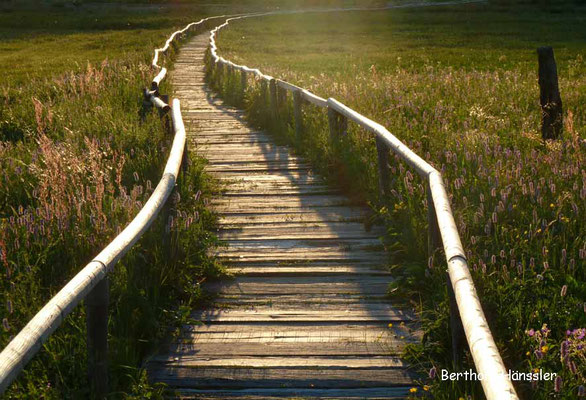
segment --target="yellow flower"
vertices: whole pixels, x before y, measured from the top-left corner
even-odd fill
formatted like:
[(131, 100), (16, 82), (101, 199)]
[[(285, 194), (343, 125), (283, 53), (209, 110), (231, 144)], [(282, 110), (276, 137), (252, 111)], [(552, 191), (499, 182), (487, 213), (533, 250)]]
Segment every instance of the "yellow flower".
[(530, 354), (529, 350), (527, 353), (526, 351), (526, 356), (529, 356)]
[(555, 206), (552, 202), (550, 205), (551, 208), (554, 208)]
[(547, 346), (542, 346), (541, 349), (542, 352), (545, 353), (548, 351), (549, 347)]
[(539, 373), (539, 369), (535, 368), (534, 370), (533, 368), (533, 373)]
[(414, 387), (413, 387), (409, 389), (410, 393), (416, 393), (418, 389)]
[(392, 328), (393, 326), (392, 322), (391, 324), (390, 322), (388, 325), (389, 328)]
[(424, 391), (429, 391), (430, 387), (428, 385), (424, 385), (423, 388)]

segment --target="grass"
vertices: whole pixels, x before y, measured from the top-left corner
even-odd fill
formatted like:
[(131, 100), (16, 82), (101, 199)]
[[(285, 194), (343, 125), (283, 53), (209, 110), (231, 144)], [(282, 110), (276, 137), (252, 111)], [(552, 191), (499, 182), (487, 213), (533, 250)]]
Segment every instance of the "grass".
[[(218, 45), (221, 56), (306, 88), (323, 97), (332, 96), (383, 125), (442, 172), (478, 293), (495, 339), (508, 369), (524, 372), (540, 369), (558, 374), (558, 380), (514, 383), (523, 398), (577, 398), (586, 377), (585, 309), (586, 211), (585, 161), (586, 105), (586, 47), (581, 39), (586, 33), (585, 14), (558, 4), (552, 8), (523, 5), (489, 5), (367, 12), (275, 16), (236, 21), (219, 34)], [(304, 135), (300, 142), (295, 139), (291, 95), (275, 122), (267, 111), (267, 97), (251, 79), (243, 97), (238, 77), (219, 78), (214, 72), (209, 77), (226, 99), (247, 109), (250, 122), (278, 133), (334, 182), (370, 204), (387, 227), (386, 241), (396, 281), (391, 289), (394, 295), (420, 303), (419, 311), (425, 334), (423, 344), (409, 347), (405, 356), (422, 372), (470, 368), (474, 366), (468, 353), (460, 366), (452, 366), (445, 268), (441, 253), (427, 258), (425, 185), (395, 157), (391, 157), (392, 195), (382, 198), (378, 194), (377, 160), (373, 136), (350, 123), (348, 135), (334, 144), (329, 140), (326, 113), (306, 104), (303, 109)], [(540, 117), (536, 46), (554, 45), (565, 112), (565, 137), (554, 143), (540, 140)], [(423, 381), (435, 398), (482, 397), (479, 382), (445, 382), (437, 378)]]
[[(50, 298), (120, 232), (142, 207), (161, 177), (172, 139), (165, 135), (158, 114), (144, 107), (141, 90), (148, 85), (153, 76), (150, 64), (154, 48), (162, 45), (172, 31), (206, 13), (169, 10), (148, 10), (139, 14), (117, 8), (73, 9), (41, 5), (42, 10), (32, 9), (24, 4), (0, 14), (0, 72), (3, 78), (0, 90), (0, 316), (0, 347), (4, 347)], [(204, 161), (192, 153), (187, 172), (181, 179), (174, 218), (163, 221), (161, 217), (118, 264), (110, 277), (109, 357), (111, 390), (109, 398), (154, 398), (162, 396), (162, 388), (150, 386), (142, 369), (143, 359), (155, 350), (158, 343), (173, 334), (173, 328), (190, 321), (190, 311), (207, 299), (199, 284), (222, 273), (221, 267), (206, 251), (217, 243), (211, 231), (216, 218), (205, 206), (206, 199), (217, 188), (203, 171)], [(4, 399), (67, 399), (88, 398), (85, 307), (81, 305), (70, 314), (5, 393)], [(168, 230), (171, 238), (166, 242), (160, 239)], [(161, 90), (168, 93), (173, 89), (166, 83)]]

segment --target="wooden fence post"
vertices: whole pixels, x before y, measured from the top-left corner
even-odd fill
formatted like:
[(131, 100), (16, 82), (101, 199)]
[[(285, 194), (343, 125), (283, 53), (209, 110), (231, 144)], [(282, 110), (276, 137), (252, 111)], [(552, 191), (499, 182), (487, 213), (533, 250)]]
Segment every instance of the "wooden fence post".
[(276, 95), (277, 103), (277, 111), (281, 110), (286, 104), (287, 100), (287, 91), (281, 87), (277, 86), (277, 97)]
[(247, 87), (247, 74), (245, 70), (243, 68), (241, 71), (241, 86), (242, 94), (244, 95), (245, 92)]
[(341, 136), (346, 135), (347, 131), (347, 118), (340, 114), (328, 105), (327, 109), (328, 115), (328, 120), (330, 135), (330, 139), (334, 142)]
[(563, 126), (563, 115), (562, 102), (559, 90), (557, 70), (553, 49), (552, 47), (541, 47), (537, 49), (539, 66), (538, 72), (539, 76), (540, 96), (540, 100), (542, 111), (542, 137), (544, 140), (549, 139), (557, 139), (562, 134)]
[(270, 107), (273, 120), (276, 121), (277, 119), (277, 90), (275, 78), (271, 79), (269, 83), (270, 99)]
[(108, 278), (104, 277), (92, 290), (87, 296), (85, 301), (86, 306), (88, 372), (89, 387), (93, 398), (97, 400), (105, 399), (108, 393), (108, 317), (109, 287)]
[[(172, 120), (170, 115), (169, 114), (169, 110), (165, 110), (160, 108), (158, 110), (163, 126), (164, 131), (167, 135), (172, 136), (173, 134)], [(169, 104), (169, 95), (159, 95), (160, 99), (166, 104)]]
[(219, 85), (221, 88), (223, 77), (223, 71), (224, 67), (222, 62), (220, 61), (218, 61), (217, 65), (216, 63), (217, 69), (216, 77), (217, 85)]
[(302, 107), (302, 99), (300, 90), (295, 90), (293, 93), (294, 116), (295, 122), (295, 127), (296, 137), (297, 143), (301, 143), (303, 131)]
[(261, 101), (263, 108), (267, 106), (267, 84), (266, 80), (262, 79), (260, 80), (261, 100)]
[(385, 196), (387, 194), (390, 184), (389, 161), (389, 149), (385, 142), (376, 135), (376, 144), (378, 161), (379, 183), (379, 192), (381, 196)]

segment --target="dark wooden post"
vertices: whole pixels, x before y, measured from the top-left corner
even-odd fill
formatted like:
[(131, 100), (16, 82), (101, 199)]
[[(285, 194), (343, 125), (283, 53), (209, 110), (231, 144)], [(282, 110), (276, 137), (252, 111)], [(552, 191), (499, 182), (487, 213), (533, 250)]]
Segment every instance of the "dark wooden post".
[(260, 84), (261, 96), (261, 100), (263, 108), (267, 106), (267, 84), (266, 80), (262, 79), (261, 78)]
[(376, 143), (378, 163), (379, 179), (379, 192), (382, 197), (386, 195), (390, 185), (389, 157), (389, 151), (388, 147), (384, 141), (377, 136), (376, 137)]
[(328, 115), (328, 120), (330, 135), (330, 139), (334, 142), (341, 136), (346, 135), (347, 131), (347, 119), (332, 108), (329, 105), (327, 109)]
[(100, 400), (105, 399), (108, 393), (108, 317), (109, 289), (108, 277), (104, 277), (92, 290), (87, 296), (85, 301), (86, 305), (88, 368), (88, 377), (91, 393), (94, 399)]
[(303, 131), (302, 107), (302, 98), (300, 90), (295, 90), (293, 93), (294, 117), (295, 121), (295, 125), (296, 139), (298, 143), (301, 143)]
[(449, 273), (446, 272), (447, 286), (449, 299), (450, 321), (450, 325), (452, 344), (452, 357), (454, 368), (455, 369), (459, 368), (462, 362), (465, 343), (465, 335), (459, 312), (458, 307)]
[(287, 91), (277, 85), (277, 111), (281, 110), (282, 107), (284, 107), (287, 101)]
[(442, 249), (442, 241), (436, 213), (431, 190), (429, 183), (427, 183), (426, 190), (427, 202), (428, 206), (427, 210), (428, 228), (428, 257), (434, 257), (437, 252)]
[(217, 85), (221, 85), (222, 83), (223, 75), (223, 71), (224, 67), (222, 62), (218, 61), (219, 62), (215, 65), (217, 66), (217, 70), (216, 77)]
[(271, 79), (269, 83), (270, 99), (270, 107), (273, 120), (276, 121), (277, 117), (277, 90), (276, 83), (275, 79)]
[(245, 70), (243, 68), (241, 71), (241, 86), (242, 94), (244, 95), (245, 92), (247, 87), (247, 74)]
[(537, 49), (539, 66), (538, 75), (539, 73), (540, 100), (542, 111), (542, 137), (544, 140), (549, 139), (556, 139), (562, 134), (563, 126), (563, 117), (562, 102), (559, 91), (557, 68), (552, 47), (541, 47)]

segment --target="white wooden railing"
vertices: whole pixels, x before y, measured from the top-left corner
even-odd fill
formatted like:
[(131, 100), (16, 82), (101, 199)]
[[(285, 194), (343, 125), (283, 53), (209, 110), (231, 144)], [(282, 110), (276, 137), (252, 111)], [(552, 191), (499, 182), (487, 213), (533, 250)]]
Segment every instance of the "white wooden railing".
[(389, 183), (388, 156), (389, 150), (396, 154), (409, 165), (426, 181), (428, 204), (428, 240), (431, 255), (439, 247), (443, 246), (447, 264), (448, 280), (448, 289), (452, 296), (451, 318), (452, 338), (452, 349), (456, 358), (459, 351), (458, 325), (461, 323), (478, 373), (482, 376), (482, 386), (487, 399), (492, 400), (518, 399), (518, 398), (493, 338), (481, 306), (468, 266), (464, 249), (459, 236), (441, 174), (381, 125), (373, 121), (333, 98), (324, 99), (303, 88), (265, 74), (259, 70), (234, 63), (218, 55), (218, 50), (215, 40), (218, 32), (232, 21), (244, 18), (256, 17), (269, 14), (256, 14), (239, 16), (231, 18), (211, 31), (209, 47), (211, 56), (208, 65), (220, 82), (240, 70), (241, 90), (245, 90), (248, 83), (248, 74), (253, 74), (260, 83), (263, 97), (267, 95), (267, 85), (272, 117), (278, 118), (278, 110), (288, 92), (293, 95), (294, 116), (297, 135), (301, 135), (303, 126), (301, 108), (303, 100), (318, 107), (327, 109), (331, 140), (335, 140), (345, 133), (348, 121), (352, 121), (375, 135), (377, 147), (379, 170), (379, 188), (384, 195)]

